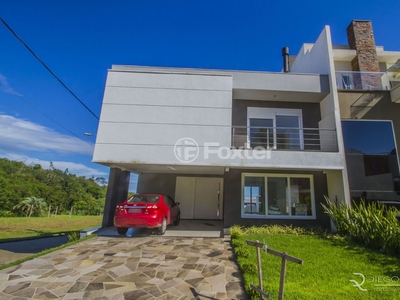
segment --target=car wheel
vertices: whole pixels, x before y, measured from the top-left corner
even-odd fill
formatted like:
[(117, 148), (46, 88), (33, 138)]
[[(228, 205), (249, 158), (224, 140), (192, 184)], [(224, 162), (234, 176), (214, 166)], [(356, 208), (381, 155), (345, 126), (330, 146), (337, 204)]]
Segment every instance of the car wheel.
[(157, 232), (158, 235), (164, 235), (166, 230), (167, 224), (167, 220), (168, 219), (164, 218), (160, 227), (158, 227)]
[(126, 233), (128, 230), (128, 228), (121, 228), (117, 227), (117, 230), (118, 234), (122, 235), (126, 234)]
[(178, 226), (180, 223), (180, 214), (178, 214), (176, 219), (173, 224), (174, 226)]

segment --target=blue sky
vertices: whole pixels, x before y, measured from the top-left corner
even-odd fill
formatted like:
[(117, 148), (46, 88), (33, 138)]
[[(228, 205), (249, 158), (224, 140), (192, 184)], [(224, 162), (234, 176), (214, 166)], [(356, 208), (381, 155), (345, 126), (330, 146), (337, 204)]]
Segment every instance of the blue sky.
[[(384, 46), (386, 50), (400, 50), (397, 15), (400, 11), (400, 0), (366, 1), (233, 1), (189, 1), (141, 0), (121, 1), (89, 0), (85, 1), (43, 0), (0, 0), (0, 16), (53, 71), (95, 114), (99, 116), (107, 72), (112, 64), (227, 69), (256, 70), (279, 72), (282, 66), (281, 47), (288, 46), (293, 56), (298, 52), (302, 44), (314, 42), (325, 25), (330, 25), (334, 44), (347, 44), (346, 29), (352, 19), (372, 20), (377, 45)], [(52, 160), (56, 168), (63, 169), (68, 168), (71, 173), (85, 176), (108, 177), (108, 168), (92, 163), (91, 159), (95, 137), (85, 137), (84, 132), (96, 133), (98, 121), (63, 88), (2, 24), (0, 25), (0, 156), (22, 161), (40, 163), (46, 168)], [(132, 176), (132, 190), (137, 176)], [(24, 101), (29, 102), (39, 110), (34, 109)], [(63, 127), (43, 115), (49, 116)]]

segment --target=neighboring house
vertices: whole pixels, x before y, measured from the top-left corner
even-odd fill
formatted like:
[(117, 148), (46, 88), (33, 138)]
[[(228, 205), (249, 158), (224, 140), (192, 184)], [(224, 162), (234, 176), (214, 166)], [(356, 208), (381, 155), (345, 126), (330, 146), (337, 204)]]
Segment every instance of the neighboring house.
[(324, 194), (333, 200), (351, 202), (352, 198), (365, 197), (369, 199), (400, 200), (398, 154), (395, 146), (400, 140), (400, 103), (400, 89), (391, 73), (386, 72), (400, 57), (400, 52), (389, 52), (375, 46), (371, 23), (367, 21), (353, 21), (348, 28), (349, 46), (332, 45), (330, 29), (327, 25), (314, 44), (304, 44), (298, 55), (290, 58), (290, 72), (275, 73), (263, 72), (128, 66), (113, 66), (108, 74), (93, 161), (111, 167), (103, 226), (111, 226), (115, 206), (127, 196), (130, 172), (139, 174), (137, 192), (167, 193), (181, 203), (182, 219), (223, 219), (224, 226), (272, 223), (283, 224), (329, 226), (329, 220), (319, 203), (324, 203)]

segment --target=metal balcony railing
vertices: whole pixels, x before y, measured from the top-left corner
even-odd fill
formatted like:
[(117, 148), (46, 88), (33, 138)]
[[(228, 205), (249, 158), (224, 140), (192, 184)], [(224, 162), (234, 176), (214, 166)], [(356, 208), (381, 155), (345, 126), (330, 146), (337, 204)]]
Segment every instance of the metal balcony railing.
[(363, 90), (368, 90), (372, 91), (381, 90), (390, 90), (392, 86), (392, 82), (393, 76), (392, 72), (363, 72), (341, 71), (336, 72), (336, 81), (338, 89)]
[(232, 147), (241, 149), (268, 150), (294, 150), (314, 151), (337, 152), (338, 150), (336, 134), (336, 129), (316, 128), (304, 128), (282, 127), (267, 127), (245, 126), (232, 126)]

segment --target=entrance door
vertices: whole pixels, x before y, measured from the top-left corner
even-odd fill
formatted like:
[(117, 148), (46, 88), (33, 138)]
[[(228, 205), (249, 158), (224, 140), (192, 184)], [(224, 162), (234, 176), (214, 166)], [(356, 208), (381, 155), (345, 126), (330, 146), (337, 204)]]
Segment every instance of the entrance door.
[(176, 202), (180, 202), (181, 214), (181, 219), (222, 219), (223, 191), (223, 178), (193, 177), (177, 177), (175, 198)]

